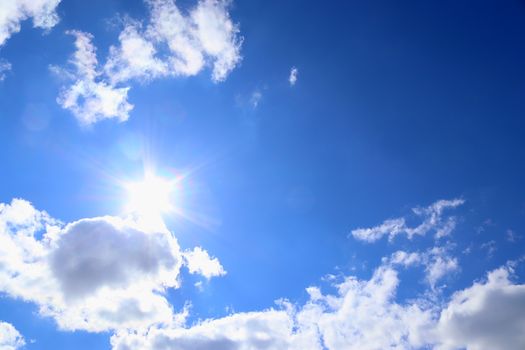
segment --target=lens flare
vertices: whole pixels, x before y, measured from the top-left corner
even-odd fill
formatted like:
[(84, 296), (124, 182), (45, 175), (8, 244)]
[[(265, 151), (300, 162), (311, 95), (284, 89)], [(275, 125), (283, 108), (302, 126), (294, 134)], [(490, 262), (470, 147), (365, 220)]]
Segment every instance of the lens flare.
[(163, 222), (162, 215), (175, 209), (174, 204), (174, 200), (176, 184), (176, 180), (169, 180), (155, 175), (151, 173), (146, 173), (144, 177), (141, 181), (125, 183), (125, 187), (127, 194), (126, 211), (137, 216), (140, 221), (153, 229)]

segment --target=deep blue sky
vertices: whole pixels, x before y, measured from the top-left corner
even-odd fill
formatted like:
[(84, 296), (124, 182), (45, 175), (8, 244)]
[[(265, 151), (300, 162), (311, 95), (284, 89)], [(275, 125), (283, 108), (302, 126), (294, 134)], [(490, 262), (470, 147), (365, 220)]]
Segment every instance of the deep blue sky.
[[(352, 229), (376, 226), (386, 219), (409, 215), (412, 207), (429, 205), (439, 199), (464, 198), (465, 204), (453, 212), (459, 217), (453, 240), (455, 253), (460, 258), (461, 272), (449, 278), (445, 296), (483, 277), (487, 271), (523, 254), (523, 241), (509, 243), (504, 236), (509, 229), (525, 237), (525, 137), (525, 2), (516, 0), (496, 1), (429, 0), (425, 1), (235, 1), (230, 8), (231, 19), (240, 26), (243, 60), (222, 83), (211, 82), (208, 69), (193, 77), (165, 78), (143, 83), (134, 82), (128, 98), (135, 106), (127, 123), (106, 120), (86, 128), (79, 125), (71, 113), (55, 103), (62, 83), (48, 70), (50, 65), (64, 66), (73, 51), (74, 38), (64, 33), (72, 28), (92, 33), (102, 62), (121, 29), (111, 25), (117, 14), (145, 19), (147, 10), (140, 0), (63, 0), (57, 9), (61, 21), (46, 34), (25, 21), (20, 32), (13, 35), (0, 50), (0, 56), (13, 65), (0, 85), (0, 202), (9, 203), (11, 198), (22, 197), (64, 223), (91, 216), (118, 215), (122, 204), (120, 194), (106, 174), (128, 178), (137, 177), (143, 169), (132, 148), (146, 145), (150, 157), (159, 168), (191, 172), (183, 196), (184, 204), (210, 221), (203, 226), (177, 218), (165, 218), (182, 247), (202, 246), (221, 261), (228, 274), (210, 281), (201, 293), (189, 283), (170, 293), (170, 300), (178, 308), (188, 299), (193, 303), (192, 319), (224, 316), (228, 306), (236, 311), (259, 310), (273, 306), (274, 299), (285, 298), (302, 303), (307, 297), (304, 287), (318, 283), (328, 273), (352, 274), (367, 279), (382, 257), (397, 249), (424, 247), (432, 237), (413, 242), (402, 237), (390, 244), (385, 239), (371, 246), (349, 237)], [(37, 340), (26, 349), (109, 349), (108, 334), (58, 332), (52, 319), (37, 317), (36, 306), (5, 297), (0, 300), (0, 319), (14, 324), (26, 338)], [(410, 282), (398, 292), (402, 295), (421, 285), (421, 275), (410, 275)], [(287, 76), (294, 65), (299, 71), (297, 84), (290, 87)], [(492, 257), (480, 246), (493, 239), (497, 247)], [(255, 90), (263, 95), (256, 109), (249, 102)], [(467, 256), (460, 253), (469, 245), (476, 252)], [(193, 281), (193, 276), (183, 272), (182, 280)], [(181, 7), (193, 5), (193, 1), (179, 1)], [(27, 127), (36, 119), (42, 126)]]

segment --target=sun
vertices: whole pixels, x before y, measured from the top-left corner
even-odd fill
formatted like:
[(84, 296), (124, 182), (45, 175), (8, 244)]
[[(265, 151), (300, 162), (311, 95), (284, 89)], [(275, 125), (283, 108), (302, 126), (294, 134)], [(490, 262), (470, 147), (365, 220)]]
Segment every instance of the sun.
[(136, 214), (142, 217), (156, 217), (168, 212), (174, 208), (173, 199), (176, 181), (163, 178), (150, 173), (146, 173), (141, 181), (125, 183), (125, 187), (127, 194), (126, 211)]

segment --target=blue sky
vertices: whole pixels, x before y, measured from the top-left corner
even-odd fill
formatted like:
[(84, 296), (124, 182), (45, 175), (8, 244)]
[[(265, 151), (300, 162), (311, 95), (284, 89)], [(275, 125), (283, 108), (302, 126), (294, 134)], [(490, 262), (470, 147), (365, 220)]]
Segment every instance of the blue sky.
[(326, 349), (523, 349), (525, 345), (525, 189), (524, 185), (525, 7), (524, 1), (353, 1), (325, 3), (311, 1), (135, 0), (6, 0), (0, 4), (0, 349), (200, 349), (213, 350)]

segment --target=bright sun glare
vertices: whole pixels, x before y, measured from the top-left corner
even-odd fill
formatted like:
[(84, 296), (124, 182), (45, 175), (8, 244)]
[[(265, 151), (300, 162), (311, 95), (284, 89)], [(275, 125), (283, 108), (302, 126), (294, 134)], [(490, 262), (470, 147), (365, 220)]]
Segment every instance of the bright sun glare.
[(173, 209), (172, 196), (176, 182), (172, 180), (171, 181), (151, 174), (146, 174), (142, 181), (127, 183), (125, 187), (128, 195), (126, 207), (127, 211), (135, 213), (144, 217), (149, 216), (158, 216)]

